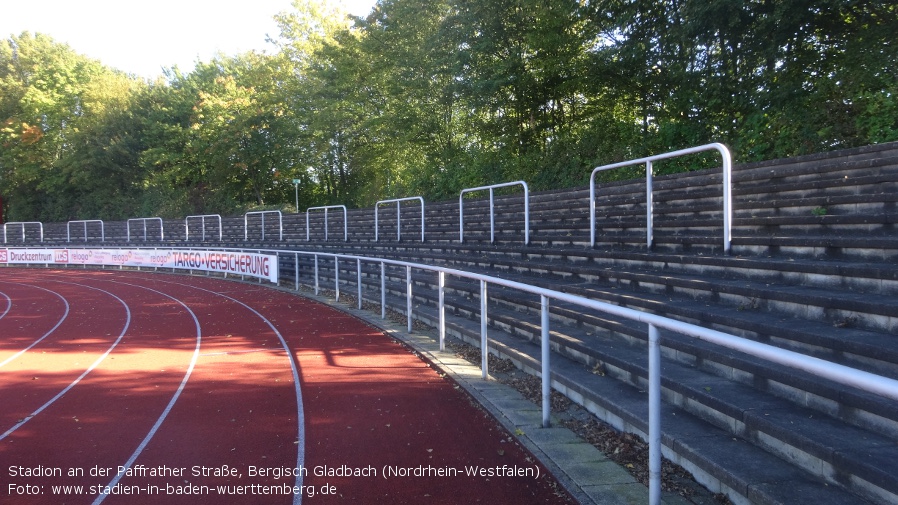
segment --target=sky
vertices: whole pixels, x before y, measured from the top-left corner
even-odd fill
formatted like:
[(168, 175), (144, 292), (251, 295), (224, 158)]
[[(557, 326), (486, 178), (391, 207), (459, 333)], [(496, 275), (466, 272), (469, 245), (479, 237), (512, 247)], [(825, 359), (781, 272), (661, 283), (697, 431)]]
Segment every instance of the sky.
[[(219, 52), (231, 56), (251, 50), (273, 52), (273, 46), (266, 42), (266, 35), (277, 36), (279, 31), (272, 17), (277, 13), (291, 10), (292, 0), (42, 0), (38, 1), (2, 0), (0, 8), (0, 40), (28, 31), (49, 35), (57, 42), (68, 44), (74, 51), (100, 61), (107, 66), (149, 79), (162, 75), (162, 69), (177, 65), (182, 72), (190, 72), (197, 61), (209, 61)], [(377, 0), (328, 0), (332, 2), (342, 2), (351, 14), (363, 16), (370, 12)]]

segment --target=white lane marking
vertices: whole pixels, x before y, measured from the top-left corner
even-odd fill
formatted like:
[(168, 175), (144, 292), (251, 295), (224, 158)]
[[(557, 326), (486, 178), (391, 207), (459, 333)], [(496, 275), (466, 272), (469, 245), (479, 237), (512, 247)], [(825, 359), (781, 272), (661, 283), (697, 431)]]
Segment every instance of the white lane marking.
[(0, 314), (0, 319), (1, 319), (6, 316), (7, 312), (8, 313), (12, 306), (12, 301), (10, 297), (3, 292), (0, 292), (0, 296), (1, 294), (7, 301), (7, 306), (4, 310), (2, 314)]
[(111, 296), (120, 302), (126, 310), (126, 321), (118, 337), (106, 351), (100, 356), (78, 377), (56, 395), (30, 414), (15, 424), (0, 436), (0, 440), (4, 439), (43, 411), (73, 388), (86, 376), (102, 362), (122, 340), (130, 325), (131, 319), (131, 313), (127, 304), (119, 297), (109, 292), (102, 289), (73, 283), (68, 283), (103, 292)]
[[(148, 433), (135, 450), (124, 465), (120, 467), (117, 475), (107, 485), (104, 490), (112, 489), (127, 472), (154, 436), (166, 418), (184, 390), (198, 359), (202, 336), (200, 323), (196, 315), (184, 302), (169, 295), (148, 287), (117, 281), (109, 281), (141, 288), (163, 295), (179, 303), (189, 312), (195, 323), (196, 333), (196, 343), (193, 355), (188, 368), (177, 389), (164, 410)], [(102, 503), (108, 495), (104, 493), (97, 496), (93, 503), (95, 505)]]
[(68, 317), (70, 308), (66, 299), (58, 293), (42, 287), (29, 284), (14, 282), (9, 282), (9, 283), (43, 290), (55, 295), (61, 299), (66, 307), (63, 315), (51, 329), (41, 337), (34, 341), (30, 345), (18, 352), (12, 355), (0, 363), (0, 367), (2, 367), (14, 360), (32, 348), (42, 341), (54, 332), (65, 320)]
[[(305, 424), (303, 402), (298, 367), (293, 355), (282, 335), (272, 323), (260, 313), (248, 305), (236, 299), (222, 293), (191, 285), (171, 281), (161, 280), (163, 282), (182, 286), (214, 294), (230, 300), (243, 306), (255, 314), (270, 327), (277, 336), (289, 360), (293, 376), (297, 406), (297, 446), (298, 450), (296, 468), (304, 468), (305, 445), (304, 428)], [(302, 472), (297, 472), (293, 490), (301, 490), (303, 486), (303, 479)], [(293, 505), (301, 505), (303, 496), (302, 492), (295, 492), (293, 499)]]

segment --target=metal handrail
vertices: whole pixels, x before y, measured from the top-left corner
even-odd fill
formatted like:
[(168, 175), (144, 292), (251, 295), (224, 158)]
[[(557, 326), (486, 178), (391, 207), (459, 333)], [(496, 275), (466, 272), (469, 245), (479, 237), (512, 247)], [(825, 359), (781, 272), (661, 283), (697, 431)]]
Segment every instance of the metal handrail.
[[(406, 270), (406, 306), (409, 332), (412, 324), (412, 269), (438, 273), (440, 350), (444, 350), (445, 326), (444, 296), (445, 274), (478, 281), (480, 294), (482, 377), (487, 378), (488, 337), (487, 332), (487, 285), (493, 284), (540, 296), (542, 418), (544, 427), (550, 425), (550, 399), (551, 385), (549, 308), (551, 299), (568, 303), (646, 324), (648, 334), (649, 462), (649, 496), (651, 505), (660, 504), (661, 436), (660, 410), (661, 400), (661, 360), (659, 327), (751, 355), (845, 385), (898, 401), (898, 380), (893, 379), (734, 335), (658, 315), (566, 293), (491, 276), (442, 267), (402, 261), (353, 255), (294, 250), (252, 249), (252, 252), (294, 255), (296, 265), (296, 289), (300, 290), (298, 270), (300, 255), (314, 257), (315, 292), (318, 293), (318, 256), (332, 257), (337, 272), (340, 259), (356, 261), (357, 279), (360, 284), (362, 262), (379, 263), (381, 274), (381, 317), (386, 318), (385, 264), (402, 267)], [(339, 274), (335, 274), (335, 290), (339, 298)], [(242, 249), (209, 247), (204, 249), (238, 251)], [(361, 308), (362, 289), (358, 286), (358, 303)], [(172, 250), (188, 250), (192, 248), (165, 248)]]
[(466, 192), (471, 192), (483, 190), (489, 190), (490, 224), (490, 242), (494, 243), (494, 189), (505, 187), (520, 185), (524, 188), (525, 235), (524, 240), (525, 245), (529, 244), (530, 233), (529, 232), (529, 187), (525, 181), (515, 181), (513, 182), (503, 183), (485, 186), (464, 189), (460, 192), (459, 199), (460, 242), (464, 242), (463, 234), (464, 230), (463, 203), (463, 197)]
[(306, 229), (307, 235), (305, 240), (310, 241), (309, 216), (309, 212), (313, 210), (324, 210), (324, 221), (325, 241), (328, 241), (328, 209), (342, 209), (344, 216), (344, 241), (348, 241), (348, 215), (346, 205), (331, 205), (327, 206), (310, 207), (306, 209)]
[(127, 231), (127, 241), (130, 242), (130, 225), (132, 221), (141, 221), (143, 225), (143, 237), (144, 241), (147, 241), (147, 221), (156, 221), (158, 220), (160, 228), (160, 241), (164, 240), (164, 236), (163, 223), (162, 218), (158, 217), (149, 217), (145, 218), (134, 218), (128, 219), (126, 225)]
[(198, 217), (201, 221), (201, 241), (205, 241), (205, 218), (217, 218), (218, 222), (219, 234), (219, 241), (222, 241), (222, 217), (218, 214), (208, 214), (206, 215), (197, 215), (187, 216), (185, 219), (185, 241), (189, 241), (189, 230), (188, 221), (192, 218), (196, 219)]
[(43, 242), (43, 226), (42, 222), (8, 222), (3, 225), (4, 243), (7, 243), (7, 226), (12, 225), (20, 225), (22, 229), (22, 242), (24, 243), (26, 239), (26, 234), (25, 225), (38, 225), (40, 232), (40, 241)]
[(105, 233), (104, 224), (103, 220), (74, 220), (72, 221), (68, 221), (67, 226), (67, 242), (71, 242), (70, 226), (74, 223), (75, 224), (83, 224), (84, 232), (84, 241), (87, 242), (88, 241), (87, 228), (88, 223), (99, 223), (101, 232), (101, 242), (105, 242)]
[[(386, 318), (385, 264), (406, 267), (406, 303), (408, 332), (412, 327), (412, 282), (410, 272), (412, 268), (438, 273), (438, 302), (440, 350), (444, 350), (445, 326), (444, 292), (446, 274), (478, 281), (480, 285), (482, 378), (487, 379), (487, 284), (495, 284), (540, 296), (542, 418), (544, 428), (550, 425), (550, 397), (551, 387), (549, 307), (551, 299), (572, 304), (646, 324), (648, 336), (649, 462), (649, 505), (660, 505), (661, 493), (661, 349), (658, 329), (662, 328), (741, 352), (865, 391), (898, 401), (898, 380), (893, 379), (741, 337), (662, 316), (583, 297), (495, 277), (442, 267), (393, 260), (352, 255), (316, 252), (290, 251), (297, 259), (300, 254), (314, 256), (316, 295), (318, 284), (318, 256), (333, 257), (336, 264), (339, 259), (356, 260), (359, 280), (361, 276), (361, 261), (381, 264), (381, 317)], [(361, 308), (361, 287), (359, 287), (359, 307)], [(339, 294), (339, 280), (337, 276), (337, 289)]]
[(732, 191), (731, 187), (732, 157), (728, 148), (719, 142), (704, 145), (622, 162), (605, 165), (593, 169), (590, 178), (590, 243), (594, 248), (596, 241), (596, 231), (595, 176), (597, 172), (645, 163), (646, 167), (647, 195), (647, 247), (651, 249), (653, 242), (653, 208), (652, 185), (652, 162), (705, 151), (717, 150), (722, 156), (723, 188), (723, 232), (724, 252), (729, 253), (731, 248), (732, 206)]
[(411, 197), (383, 200), (376, 202), (374, 210), (375, 210), (375, 242), (379, 242), (378, 213), (378, 208), (381, 204), (396, 203), (397, 221), (397, 241), (401, 241), (401, 217), (400, 206), (402, 201), (419, 201), (421, 205), (421, 242), (425, 242), (425, 210), (423, 197), (419, 196)]
[(248, 240), (248, 216), (253, 215), (261, 215), (261, 239), (265, 240), (265, 214), (275, 214), (278, 216), (279, 236), (279, 240), (283, 242), (283, 221), (282, 212), (279, 210), (268, 210), (266, 211), (253, 211), (245, 213), (244, 218), (245, 235), (244, 240)]

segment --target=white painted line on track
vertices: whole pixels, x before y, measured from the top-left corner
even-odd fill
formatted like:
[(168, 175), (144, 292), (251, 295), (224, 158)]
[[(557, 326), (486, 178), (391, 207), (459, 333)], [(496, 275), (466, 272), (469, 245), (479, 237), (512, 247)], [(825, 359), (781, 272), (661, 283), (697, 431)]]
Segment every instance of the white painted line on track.
[(3, 292), (0, 292), (0, 296), (1, 294), (7, 301), (7, 306), (6, 308), (0, 316), (0, 320), (1, 319), (6, 316), (7, 312), (8, 313), (12, 306), (12, 301), (10, 297)]
[(0, 363), (0, 367), (2, 367), (14, 360), (32, 348), (54, 332), (65, 320), (68, 317), (70, 308), (66, 299), (60, 294), (50, 290), (34, 285), (15, 282), (7, 282), (9, 283), (43, 290), (55, 295), (61, 299), (65, 306), (65, 311), (63, 315), (55, 325), (49, 331), (25, 348), (9, 357), (7, 359)]
[(234, 355), (248, 354), (255, 353), (266, 352), (270, 352), (273, 350), (265, 348), (257, 349), (237, 351), (228, 351), (218, 352), (202, 353), (201, 356), (206, 357), (211, 356)]
[(102, 362), (122, 340), (130, 325), (131, 319), (131, 313), (127, 304), (117, 296), (107, 291), (97, 288), (89, 286), (72, 283), (67, 283), (103, 292), (111, 296), (120, 302), (126, 310), (126, 320), (122, 330), (119, 336), (105, 352), (100, 356), (78, 377), (56, 395), (30, 414), (15, 424), (0, 436), (0, 440), (4, 439), (43, 411), (73, 388), (86, 376)]
[[(298, 450), (296, 468), (304, 468), (305, 443), (304, 430), (305, 420), (298, 366), (290, 349), (282, 335), (272, 323), (260, 313), (245, 303), (222, 293), (187, 284), (164, 280), (159, 281), (202, 291), (226, 298), (247, 308), (268, 325), (278, 338), (288, 358), (291, 368), (294, 382), (297, 406), (297, 442)], [(295, 490), (302, 489), (303, 485), (302, 471), (297, 473), (294, 485)], [(293, 498), (293, 505), (301, 505), (303, 496), (302, 492), (295, 492)]]
[[(198, 359), (202, 336), (200, 323), (196, 315), (184, 302), (169, 295), (145, 286), (116, 281), (108, 281), (141, 288), (158, 293), (179, 303), (189, 312), (195, 323), (196, 333), (196, 343), (192, 358), (178, 388), (157, 420), (145, 437), (132, 454), (124, 465), (120, 467), (116, 476), (107, 485), (104, 489), (112, 489), (127, 472), (154, 436), (174, 406), (186, 386)], [(102, 503), (108, 495), (104, 493), (97, 496), (93, 503), (95, 505)]]

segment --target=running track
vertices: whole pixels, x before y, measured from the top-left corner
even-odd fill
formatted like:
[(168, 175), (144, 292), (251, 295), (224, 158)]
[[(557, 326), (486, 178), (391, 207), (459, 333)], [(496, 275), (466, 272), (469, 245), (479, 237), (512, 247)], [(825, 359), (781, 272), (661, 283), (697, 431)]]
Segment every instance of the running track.
[[(211, 278), (135, 272), (2, 268), (0, 278), (0, 503), (82, 504), (117, 503), (437, 503), (566, 503), (544, 468), (456, 386), (382, 332), (342, 312), (280, 290)], [(401, 475), (383, 478), (389, 468)], [(471, 468), (487, 473), (469, 477)], [(341, 475), (348, 470), (369, 475)], [(509, 476), (514, 472), (540, 475)]]

